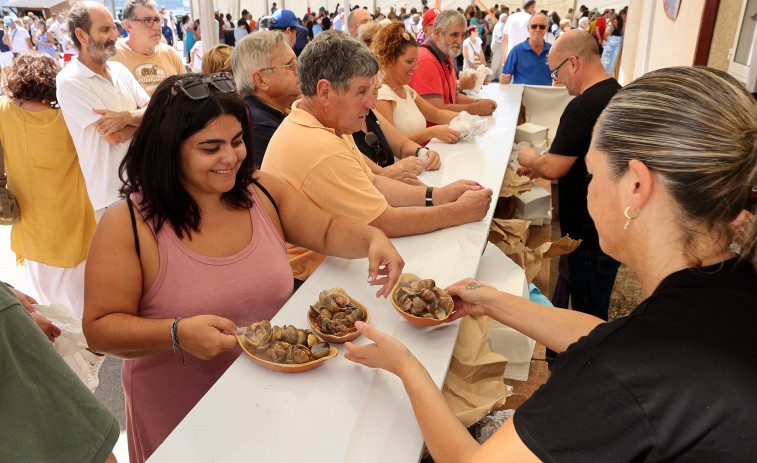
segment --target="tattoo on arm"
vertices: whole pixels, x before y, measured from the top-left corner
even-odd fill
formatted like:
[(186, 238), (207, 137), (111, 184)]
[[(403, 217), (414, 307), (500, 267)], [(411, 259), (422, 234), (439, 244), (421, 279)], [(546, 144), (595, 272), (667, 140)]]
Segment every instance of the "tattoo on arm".
[(481, 284), (481, 283), (477, 281), (474, 281), (467, 284), (466, 284), (465, 288), (469, 290), (474, 290), (476, 289), (485, 287), (487, 285)]

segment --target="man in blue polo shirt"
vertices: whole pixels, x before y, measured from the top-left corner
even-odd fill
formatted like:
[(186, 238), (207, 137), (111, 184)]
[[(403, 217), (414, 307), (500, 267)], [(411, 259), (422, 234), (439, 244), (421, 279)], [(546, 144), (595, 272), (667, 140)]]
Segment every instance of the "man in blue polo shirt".
[(500, 79), (501, 83), (527, 84), (534, 85), (551, 85), (550, 69), (547, 59), (551, 45), (545, 42), (544, 38), (547, 32), (547, 17), (540, 12), (532, 16), (528, 26), (529, 38), (514, 47), (509, 54)]

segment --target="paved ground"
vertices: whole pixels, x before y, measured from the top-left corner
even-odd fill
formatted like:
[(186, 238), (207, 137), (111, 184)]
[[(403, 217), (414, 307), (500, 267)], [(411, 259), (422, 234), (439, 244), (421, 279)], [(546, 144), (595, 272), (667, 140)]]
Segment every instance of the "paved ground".
[[(120, 377), (120, 371), (121, 361), (114, 358), (107, 358), (102, 367), (99, 374), (100, 384), (94, 393), (111, 411), (118, 419), (122, 430), (121, 437), (113, 452), (120, 463), (128, 462), (128, 450), (126, 444), (124, 401)], [(0, 226), (0, 280), (9, 283), (21, 291), (29, 293), (25, 279), (23, 267), (17, 267), (15, 255), (10, 249), (10, 236), (11, 226)]]

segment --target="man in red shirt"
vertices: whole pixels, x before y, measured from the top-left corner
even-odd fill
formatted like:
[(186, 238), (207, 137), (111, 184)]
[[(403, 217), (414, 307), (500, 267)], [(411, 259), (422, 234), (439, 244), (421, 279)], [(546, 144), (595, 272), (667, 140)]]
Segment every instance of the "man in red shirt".
[(454, 111), (466, 111), (471, 114), (486, 116), (491, 114), (496, 108), (496, 102), (487, 99), (471, 98), (458, 90), (457, 70), (453, 58), (460, 54), (467, 24), (463, 15), (454, 10), (440, 11), (433, 9), (424, 14), (423, 20), (424, 26), (432, 21), (434, 25), (431, 34), (423, 44), (419, 46), (417, 64), (418, 68), (413, 74), (410, 86), (427, 101), (438, 108)]
[(608, 22), (612, 14), (611, 10), (607, 9), (602, 13), (604, 14), (597, 19), (594, 31), (594, 35), (598, 38), (599, 47), (603, 46), (604, 42), (606, 38), (606, 31)]

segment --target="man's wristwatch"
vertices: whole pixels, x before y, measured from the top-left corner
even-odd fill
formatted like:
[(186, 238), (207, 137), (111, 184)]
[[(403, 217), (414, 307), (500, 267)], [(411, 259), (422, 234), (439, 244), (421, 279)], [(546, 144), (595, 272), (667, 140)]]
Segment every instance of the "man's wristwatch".
[(423, 155), (427, 155), (428, 151), (430, 151), (430, 149), (428, 147), (420, 146), (416, 149), (415, 154), (415, 156), (418, 157), (422, 156), (421, 155), (421, 150), (425, 150), (423, 153)]
[(427, 186), (426, 193), (426, 199), (425, 203), (426, 207), (430, 207), (433, 206), (433, 202), (432, 195), (434, 187), (430, 186)]

